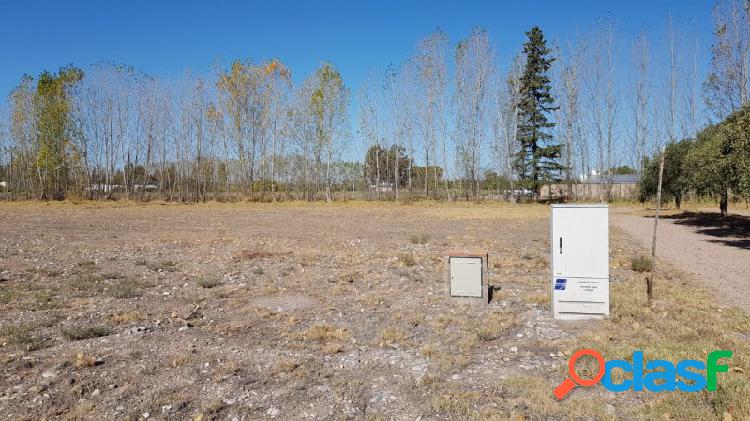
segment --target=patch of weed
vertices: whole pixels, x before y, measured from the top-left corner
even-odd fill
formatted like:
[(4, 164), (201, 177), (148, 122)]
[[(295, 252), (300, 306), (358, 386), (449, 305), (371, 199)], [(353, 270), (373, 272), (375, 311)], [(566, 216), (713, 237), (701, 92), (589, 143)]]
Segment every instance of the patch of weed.
[(108, 336), (114, 331), (111, 328), (105, 325), (86, 325), (82, 326), (69, 326), (61, 328), (61, 332), (66, 339), (76, 341), (99, 337)]
[(412, 267), (416, 265), (416, 262), (414, 257), (412, 253), (399, 253), (397, 257), (398, 262), (401, 266)]
[(631, 264), (631, 269), (636, 272), (642, 273), (644, 272), (648, 272), (651, 270), (652, 262), (651, 258), (643, 255), (640, 255), (632, 259)]

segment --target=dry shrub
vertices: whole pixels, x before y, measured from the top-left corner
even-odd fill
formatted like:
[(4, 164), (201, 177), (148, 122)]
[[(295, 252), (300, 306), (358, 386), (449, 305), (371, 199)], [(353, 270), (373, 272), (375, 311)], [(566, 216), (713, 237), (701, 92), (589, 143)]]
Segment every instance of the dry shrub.
[(94, 367), (97, 363), (97, 359), (92, 356), (85, 355), (81, 352), (78, 352), (76, 356), (74, 365), (77, 368)]
[(400, 266), (412, 267), (415, 266), (416, 262), (414, 257), (412, 253), (399, 253), (397, 257), (398, 262)]

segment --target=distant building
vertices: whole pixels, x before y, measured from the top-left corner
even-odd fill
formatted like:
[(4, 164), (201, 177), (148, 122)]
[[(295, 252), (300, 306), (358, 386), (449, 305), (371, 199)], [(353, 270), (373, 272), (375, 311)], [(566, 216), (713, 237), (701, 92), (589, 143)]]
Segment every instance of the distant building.
[(393, 183), (382, 182), (377, 184), (373, 184), (369, 186), (370, 192), (390, 193), (394, 191), (394, 183)]

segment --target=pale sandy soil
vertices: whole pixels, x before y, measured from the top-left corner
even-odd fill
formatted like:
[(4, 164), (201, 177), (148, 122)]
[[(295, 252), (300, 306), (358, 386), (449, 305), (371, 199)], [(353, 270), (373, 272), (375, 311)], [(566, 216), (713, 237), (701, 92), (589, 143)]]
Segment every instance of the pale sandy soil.
[[(750, 226), (750, 219), (745, 216), (745, 211), (731, 211), (728, 218), (741, 226), (737, 228), (729, 222), (722, 224), (716, 208), (691, 210), (684, 214), (669, 212), (659, 220), (657, 242), (657, 258), (672, 261), (683, 269), (696, 275), (710, 290), (714, 291), (718, 303), (730, 306), (738, 306), (750, 314), (750, 232), (742, 220), (746, 218)], [(631, 209), (614, 209), (611, 214), (611, 224), (632, 236), (650, 253), (653, 235), (653, 212), (636, 212)]]

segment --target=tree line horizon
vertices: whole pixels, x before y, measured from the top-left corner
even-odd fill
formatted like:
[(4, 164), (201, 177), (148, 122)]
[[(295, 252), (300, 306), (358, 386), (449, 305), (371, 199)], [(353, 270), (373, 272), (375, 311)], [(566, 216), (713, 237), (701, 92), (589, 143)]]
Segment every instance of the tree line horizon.
[[(85, 70), (71, 65), (33, 77), (25, 74), (8, 96), (9, 110), (0, 123), (0, 177), (8, 199), (62, 200), (69, 197), (96, 199), (119, 197), (144, 200), (155, 194), (167, 200), (188, 201), (225, 200), (332, 200), (337, 197), (399, 200), (404, 198), (477, 199), (490, 195), (514, 200), (527, 195), (536, 200), (543, 185), (565, 185), (563, 199), (575, 200), (572, 185), (592, 173), (598, 174), (601, 201), (610, 200), (614, 174), (625, 172), (642, 175), (641, 200), (649, 199), (654, 163), (664, 145), (703, 144), (685, 169), (706, 168), (702, 177), (682, 176), (675, 200), (689, 192), (719, 198), (747, 196), (746, 163), (750, 158), (744, 116), (750, 81), (750, 0), (717, 0), (713, 10), (714, 35), (706, 79), (698, 81), (699, 47), (667, 17), (664, 51), (653, 52), (651, 39), (642, 31), (629, 43), (630, 57), (623, 66), (620, 35), (614, 22), (599, 21), (589, 33), (561, 46), (550, 46), (538, 25), (528, 29), (523, 47), (502, 70), (489, 32), (478, 27), (453, 46), (440, 28), (420, 40), (404, 63), (370, 75), (357, 91), (357, 121), (352, 122), (352, 91), (333, 62), (323, 62), (299, 84), (293, 82), (290, 69), (278, 58), (259, 62), (237, 59), (208, 77), (188, 75), (174, 84), (127, 66), (102, 61)], [(654, 58), (664, 56), (666, 64), (663, 80), (657, 80)], [(729, 162), (719, 177), (708, 171), (719, 160)], [(628, 74), (627, 83), (617, 82), (621, 74)]]

